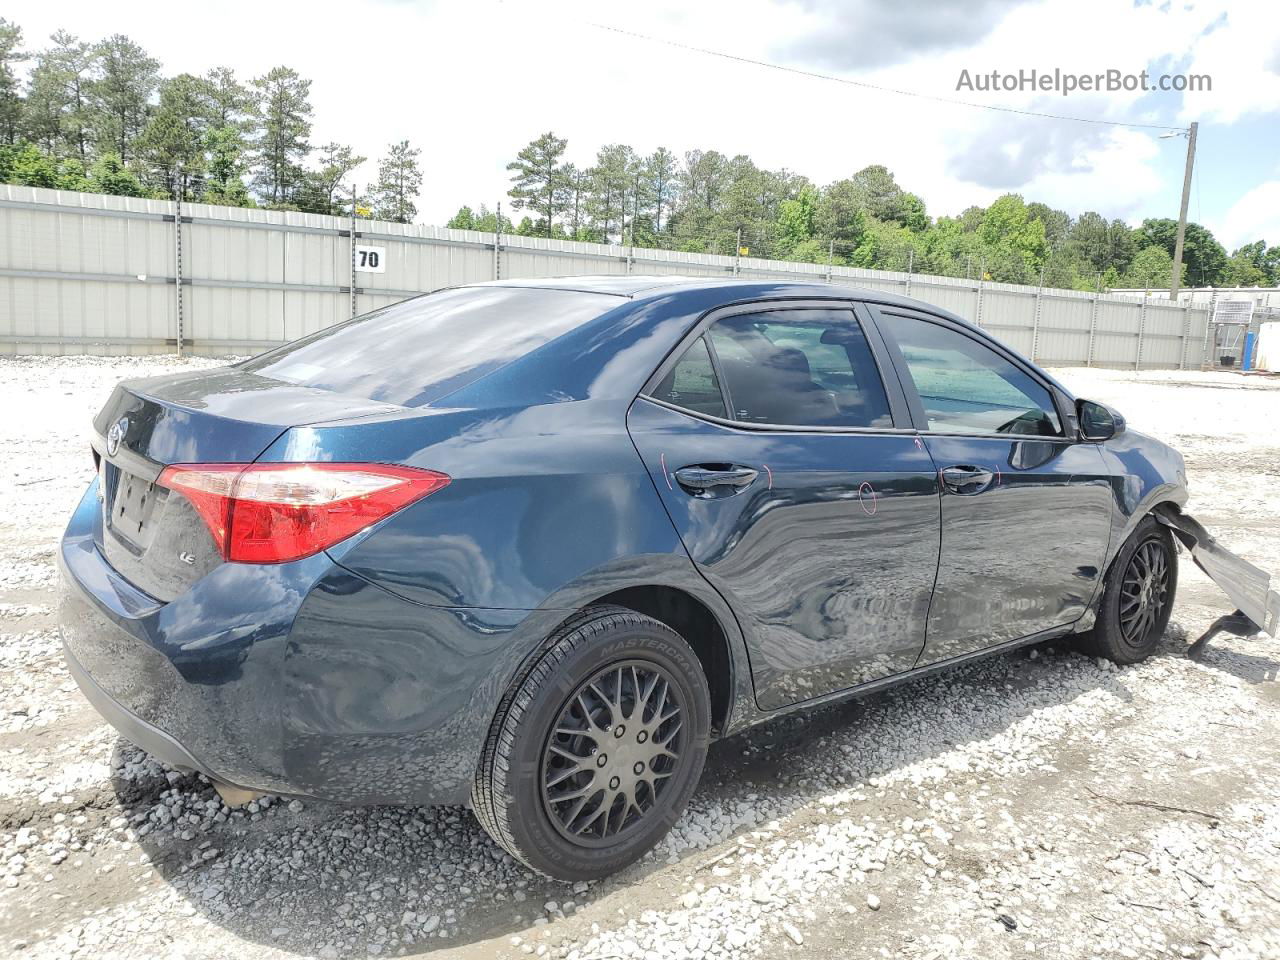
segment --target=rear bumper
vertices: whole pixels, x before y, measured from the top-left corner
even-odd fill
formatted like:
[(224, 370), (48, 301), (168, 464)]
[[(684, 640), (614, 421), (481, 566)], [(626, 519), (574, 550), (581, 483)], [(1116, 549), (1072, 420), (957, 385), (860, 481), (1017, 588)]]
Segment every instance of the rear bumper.
[(98, 550), (93, 534), (101, 516), (95, 486), (91, 486), (72, 518), (57, 551), (62, 580), (59, 619), (67, 667), (89, 701), (126, 738), (168, 764), (198, 771), (229, 784), (276, 793), (298, 793), (284, 774), (279, 677), (291, 625), (307, 589), (333, 564), (324, 557), (307, 569), (284, 565), (263, 574), (226, 564), (175, 601), (162, 603), (135, 588), (115, 571)]
[(172, 735), (147, 722), (123, 706), (97, 684), (64, 643), (64, 656), (69, 672), (88, 701), (107, 722), (129, 741), (163, 763), (184, 771), (198, 771), (213, 779), (227, 781), (194, 756)]
[(502, 693), (523, 656), (562, 619), (566, 612), (430, 606), (408, 601), (350, 572), (324, 553), (293, 563), (265, 566), (223, 563), (171, 602), (162, 603), (133, 587), (98, 552), (94, 532), (101, 515), (94, 484), (75, 511), (57, 552), (63, 580), (60, 624), (68, 668), (93, 706), (124, 736), (162, 761), (247, 790), (365, 804), (459, 803), (468, 799), (480, 749)]

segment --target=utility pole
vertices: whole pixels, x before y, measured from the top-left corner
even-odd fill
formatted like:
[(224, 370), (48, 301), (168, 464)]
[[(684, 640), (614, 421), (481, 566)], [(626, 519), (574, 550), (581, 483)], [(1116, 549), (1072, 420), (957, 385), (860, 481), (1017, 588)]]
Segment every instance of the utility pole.
[(1198, 128), (1198, 122), (1192, 122), (1185, 134), (1188, 138), (1188, 142), (1183, 185), (1171, 277), (1169, 302), (1176, 304), (1181, 281), (1184, 242)]

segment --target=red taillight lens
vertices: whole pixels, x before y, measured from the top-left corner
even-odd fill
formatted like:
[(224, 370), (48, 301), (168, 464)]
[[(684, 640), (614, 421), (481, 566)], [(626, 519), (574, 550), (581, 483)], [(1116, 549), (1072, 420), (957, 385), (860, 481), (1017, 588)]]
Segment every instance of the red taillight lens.
[(276, 463), (268, 464), (182, 464), (166, 467), (157, 483), (186, 497), (205, 521), (225, 560), (246, 563), (281, 563), (309, 556), (333, 545), (450, 483), (450, 477), (434, 471), (374, 463)]

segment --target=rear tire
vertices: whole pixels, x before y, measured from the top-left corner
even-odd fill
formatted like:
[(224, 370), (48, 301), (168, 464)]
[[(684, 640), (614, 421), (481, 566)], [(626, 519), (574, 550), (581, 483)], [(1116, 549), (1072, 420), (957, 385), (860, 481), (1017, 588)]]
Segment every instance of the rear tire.
[(588, 608), (561, 627), (541, 654), (525, 667), (502, 699), (483, 749), (472, 793), (475, 816), (495, 841), (520, 862), (542, 874), (564, 881), (592, 880), (613, 873), (644, 856), (668, 831), (683, 810), (700, 777), (709, 740), (710, 702), (707, 682), (695, 653), (679, 635), (661, 622), (622, 607), (602, 605)]
[(1172, 535), (1167, 527), (1152, 516), (1147, 516), (1140, 523), (1118, 553), (1107, 574), (1094, 629), (1082, 638), (1082, 646), (1089, 652), (1123, 665), (1132, 664), (1146, 659), (1158, 646), (1169, 621), (1177, 587), (1177, 556)]

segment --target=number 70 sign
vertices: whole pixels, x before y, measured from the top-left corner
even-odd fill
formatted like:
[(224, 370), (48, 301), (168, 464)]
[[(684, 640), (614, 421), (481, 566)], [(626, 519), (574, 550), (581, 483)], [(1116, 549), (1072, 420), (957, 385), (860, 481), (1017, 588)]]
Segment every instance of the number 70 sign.
[(355, 249), (355, 270), (359, 272), (385, 273), (385, 254), (387, 250), (383, 247), (358, 245)]

